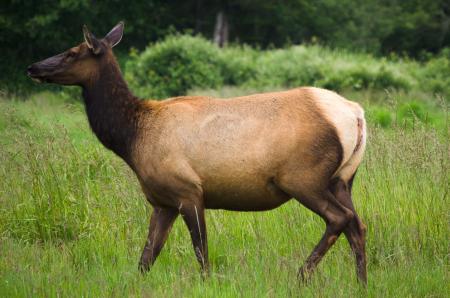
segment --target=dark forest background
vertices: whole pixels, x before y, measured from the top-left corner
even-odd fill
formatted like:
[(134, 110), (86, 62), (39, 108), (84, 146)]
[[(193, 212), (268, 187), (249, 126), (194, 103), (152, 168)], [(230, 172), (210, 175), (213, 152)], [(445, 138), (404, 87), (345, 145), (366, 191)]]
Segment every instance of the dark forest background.
[(200, 34), (209, 39), (213, 39), (217, 26), (227, 31), (221, 36), (229, 43), (243, 43), (263, 48), (283, 47), (290, 44), (317, 43), (333, 48), (344, 48), (360, 52), (368, 52), (378, 56), (395, 54), (423, 60), (450, 45), (450, 2), (443, 0), (369, 0), (362, 1), (346, 0), (269, 0), (253, 1), (247, 0), (213, 1), (199, 0), (181, 1), (173, 0), (169, 1), (153, 0), (131, 2), (115, 0), (100, 1), (92, 0), (47, 0), (37, 1), (11, 0), (2, 2), (0, 9), (0, 54), (1, 81), (8, 79), (29, 63), (59, 52), (82, 41), (81, 26), (86, 23), (95, 32), (101, 36), (120, 20), (126, 21), (126, 37), (118, 51), (127, 54), (132, 46), (140, 50), (149, 44), (173, 32)]

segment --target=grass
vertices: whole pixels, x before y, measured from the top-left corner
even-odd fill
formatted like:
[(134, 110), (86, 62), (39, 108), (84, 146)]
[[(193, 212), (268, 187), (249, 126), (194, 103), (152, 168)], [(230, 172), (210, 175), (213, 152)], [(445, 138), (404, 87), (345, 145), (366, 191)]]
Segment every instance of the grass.
[[(368, 227), (367, 247), (369, 284), (366, 290), (357, 285), (353, 258), (344, 237), (340, 238), (321, 263), (310, 284), (301, 286), (296, 279), (297, 270), (321, 237), (324, 225), (319, 217), (294, 201), (270, 212), (243, 213), (224, 211), (207, 211), (207, 221), (212, 272), (209, 278), (202, 280), (186, 228), (181, 220), (177, 220), (163, 251), (149, 274), (144, 277), (137, 272), (137, 264), (146, 235), (151, 208), (147, 203), (133, 174), (122, 161), (102, 147), (89, 130), (82, 105), (76, 102), (60, 102), (58, 94), (42, 93), (25, 102), (7, 99), (0, 100), (0, 297), (112, 296), (177, 297), (293, 296), (316, 297), (446, 297), (450, 296), (449, 259), (449, 183), (449, 127), (446, 114), (436, 101), (425, 99), (419, 95), (399, 92), (394, 94), (349, 91), (346, 95), (351, 98), (361, 100), (367, 110), (370, 128), (368, 149), (354, 185), (354, 199), (356, 208)], [(437, 123), (418, 120), (412, 124), (400, 121), (400, 107), (413, 97), (436, 115)], [(379, 109), (385, 109), (392, 117), (390, 125), (383, 129), (374, 116)], [(222, 96), (241, 94), (243, 90), (230, 88), (220, 93), (209, 91), (203, 92)], [(386, 105), (382, 95), (395, 103)]]

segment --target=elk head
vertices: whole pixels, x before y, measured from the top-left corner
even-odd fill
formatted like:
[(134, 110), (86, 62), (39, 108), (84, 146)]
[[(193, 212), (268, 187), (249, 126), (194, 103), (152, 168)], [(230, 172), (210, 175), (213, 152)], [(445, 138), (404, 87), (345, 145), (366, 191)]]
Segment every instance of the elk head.
[(119, 22), (104, 38), (98, 39), (89, 31), (86, 25), (83, 26), (84, 42), (61, 53), (31, 65), (27, 69), (27, 75), (34, 80), (40, 82), (54, 83), (64, 85), (83, 85), (97, 75), (101, 65), (112, 53), (111, 49), (120, 42), (123, 34), (124, 22)]

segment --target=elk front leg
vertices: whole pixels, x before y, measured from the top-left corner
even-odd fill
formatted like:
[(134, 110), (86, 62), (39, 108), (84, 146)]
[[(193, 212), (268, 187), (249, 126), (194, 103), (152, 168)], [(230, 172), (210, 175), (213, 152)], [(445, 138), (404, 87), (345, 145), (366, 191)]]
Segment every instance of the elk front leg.
[(143, 250), (141, 258), (139, 263), (139, 267), (140, 271), (144, 273), (149, 270), (151, 265), (153, 265), (163, 246), (167, 238), (169, 232), (173, 224), (179, 213), (177, 209), (168, 209), (155, 207), (151, 216), (148, 237)]
[(206, 232), (205, 215), (204, 208), (201, 204), (189, 203), (183, 203), (180, 208), (180, 212), (188, 228), (190, 233), (195, 254), (203, 272), (206, 273), (209, 265), (208, 260), (207, 237)]

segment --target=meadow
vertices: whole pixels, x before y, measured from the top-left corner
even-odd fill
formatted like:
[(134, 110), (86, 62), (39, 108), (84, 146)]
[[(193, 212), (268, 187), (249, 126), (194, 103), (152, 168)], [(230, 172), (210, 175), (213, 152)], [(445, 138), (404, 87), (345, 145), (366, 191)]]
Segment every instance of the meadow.
[[(180, 60), (162, 57), (174, 61), (175, 68), (190, 64), (190, 69), (171, 72), (180, 75), (173, 85), (163, 85), (164, 74), (146, 72), (150, 81), (138, 82), (135, 78), (148, 62), (152, 69), (158, 69), (153, 55), (171, 52), (161, 43), (143, 53), (134, 53), (127, 63), (126, 77), (135, 91), (162, 97), (173, 92), (228, 97), (262, 91), (286, 89), (290, 86), (310, 84), (340, 90), (343, 95), (362, 104), (366, 111), (369, 127), (368, 148), (353, 187), (353, 195), (356, 209), (367, 226), (368, 288), (363, 288), (356, 281), (354, 260), (345, 238), (341, 237), (325, 257), (309, 284), (300, 284), (296, 272), (323, 234), (324, 222), (294, 200), (273, 211), (248, 213), (224, 211), (207, 211), (207, 220), (211, 273), (204, 281), (201, 276), (185, 224), (178, 218), (158, 261), (146, 276), (138, 273), (137, 264), (146, 236), (151, 210), (132, 171), (116, 156), (102, 147), (90, 131), (78, 91), (70, 88), (34, 93), (25, 98), (11, 94), (0, 95), (0, 297), (121, 297), (132, 296), (155, 297), (291, 297), (450, 297), (449, 228), (450, 153), (447, 90), (442, 78), (426, 75), (430, 68), (442, 68), (448, 59), (423, 65), (413, 61), (391, 61), (346, 53), (336, 53), (317, 47), (268, 51), (257, 57), (255, 48), (232, 48), (218, 55), (217, 63), (200, 61), (196, 64), (181, 54)], [(310, 79), (320, 74), (320, 79), (311, 82), (307, 77), (289, 81), (295, 74), (296, 63), (310, 63)], [(188, 74), (204, 83), (203, 75), (215, 73), (211, 66), (217, 65), (217, 80), (204, 85), (184, 80)], [(281, 64), (282, 72), (275, 67), (289, 55), (300, 55), (294, 62)], [(325, 56), (331, 66), (322, 63), (318, 56)], [(169, 47), (184, 44), (169, 39)], [(158, 83), (167, 89), (147, 89)], [(200, 48), (198, 56), (207, 57)], [(217, 49), (207, 49), (213, 56)], [(347, 75), (338, 76), (338, 69)], [(241, 74), (233, 78), (226, 74)]]

